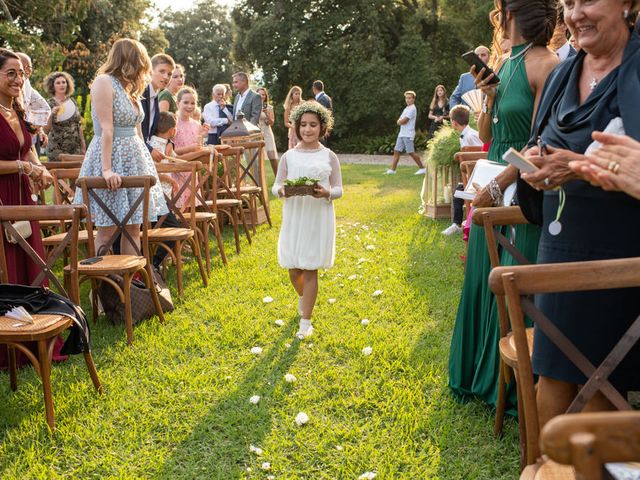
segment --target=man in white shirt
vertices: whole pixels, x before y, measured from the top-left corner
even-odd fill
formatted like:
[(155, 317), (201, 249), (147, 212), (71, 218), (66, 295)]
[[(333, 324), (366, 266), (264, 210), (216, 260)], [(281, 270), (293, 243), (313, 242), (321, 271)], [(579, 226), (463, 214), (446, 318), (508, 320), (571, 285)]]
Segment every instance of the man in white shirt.
[[(472, 146), (483, 146), (483, 143), (479, 137), (478, 132), (468, 125), (471, 113), (469, 108), (463, 105), (457, 105), (451, 109), (449, 114), (452, 128), (461, 134), (459, 138), (461, 148)], [(452, 198), (452, 224), (441, 233), (445, 235), (451, 235), (457, 233), (462, 233), (462, 227), (464, 200), (454, 197)], [(463, 186), (460, 182), (456, 187), (456, 190), (463, 190)]]
[(415, 153), (414, 145), (415, 131), (415, 127), (417, 115), (417, 110), (415, 106), (416, 95), (414, 91), (407, 91), (404, 93), (405, 101), (407, 106), (402, 113), (397, 122), (400, 127), (400, 129), (394, 149), (392, 167), (385, 172), (385, 174), (395, 174), (401, 153), (406, 152), (415, 161), (419, 168), (416, 172), (416, 175), (426, 174), (426, 170), (418, 154)]
[(47, 147), (48, 139), (42, 128), (47, 122), (48, 117), (51, 113), (51, 108), (48, 103), (37, 90), (32, 87), (30, 83), (30, 77), (32, 73), (32, 63), (31, 59), (27, 54), (20, 52), (15, 52), (20, 58), (25, 73), (25, 77), (23, 87), (23, 106), (28, 121), (32, 122), (34, 126), (38, 127), (38, 132), (32, 138), (33, 145), (35, 145), (38, 155), (40, 155), (40, 147)]
[(233, 115), (232, 111), (233, 107), (225, 103), (225, 86), (221, 84), (216, 84), (212, 89), (212, 101), (206, 104), (203, 110), (203, 118), (205, 122), (210, 125), (207, 143), (210, 145), (218, 145), (220, 142), (220, 136), (233, 120)]

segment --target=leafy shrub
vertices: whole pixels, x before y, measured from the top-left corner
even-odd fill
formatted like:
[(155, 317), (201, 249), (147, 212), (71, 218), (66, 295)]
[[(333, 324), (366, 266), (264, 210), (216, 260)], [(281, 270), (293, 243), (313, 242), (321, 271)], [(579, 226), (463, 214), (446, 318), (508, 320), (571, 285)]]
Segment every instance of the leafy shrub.
[(439, 166), (449, 166), (454, 165), (454, 156), (460, 149), (459, 135), (457, 131), (452, 128), (448, 122), (447, 122), (435, 133), (433, 137), (428, 143), (427, 161), (432, 165)]

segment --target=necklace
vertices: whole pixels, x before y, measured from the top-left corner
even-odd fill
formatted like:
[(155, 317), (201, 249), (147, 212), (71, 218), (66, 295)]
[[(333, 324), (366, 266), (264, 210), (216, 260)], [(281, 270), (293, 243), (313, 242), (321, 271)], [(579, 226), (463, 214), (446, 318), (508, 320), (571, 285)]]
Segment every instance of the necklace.
[(0, 108), (5, 112), (8, 114), (11, 114), (13, 111), (13, 109), (5, 106), (1, 103), (0, 104)]
[[(522, 51), (515, 55), (508, 58), (510, 62), (514, 60), (518, 59), (518, 61), (511, 73), (504, 89), (501, 96), (503, 97), (505, 96), (512, 80), (519, 66), (524, 60), (526, 54), (533, 45), (533, 43), (529, 43)], [(494, 112), (493, 123), (496, 124), (499, 122), (498, 108), (499, 104), (499, 99), (497, 89), (496, 92), (496, 98), (494, 108)]]
[(592, 79), (590, 83), (589, 84), (590, 90), (593, 91), (596, 87), (598, 83), (598, 80), (594, 77), (592, 77)]

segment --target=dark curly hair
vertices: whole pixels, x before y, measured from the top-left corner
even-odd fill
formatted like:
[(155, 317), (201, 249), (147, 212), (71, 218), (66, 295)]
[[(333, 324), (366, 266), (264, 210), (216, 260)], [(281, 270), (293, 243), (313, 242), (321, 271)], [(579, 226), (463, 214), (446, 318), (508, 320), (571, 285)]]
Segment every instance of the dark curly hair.
[[(33, 134), (37, 132), (37, 129), (30, 124), (30, 123), (26, 121), (26, 114), (20, 98), (15, 96), (12, 101), (12, 107), (17, 114), (19, 118), (23, 120), (29, 133)], [(21, 62), (20, 57), (13, 52), (4, 48), (0, 48), (0, 70), (9, 59), (15, 59)]]
[(538, 46), (547, 46), (553, 34), (556, 24), (558, 12), (557, 7), (558, 3), (557, 0), (500, 0), (501, 4), (502, 16), (502, 28), (505, 29), (506, 25), (506, 11), (510, 11), (515, 18), (516, 25), (520, 34), (524, 37), (526, 41)]

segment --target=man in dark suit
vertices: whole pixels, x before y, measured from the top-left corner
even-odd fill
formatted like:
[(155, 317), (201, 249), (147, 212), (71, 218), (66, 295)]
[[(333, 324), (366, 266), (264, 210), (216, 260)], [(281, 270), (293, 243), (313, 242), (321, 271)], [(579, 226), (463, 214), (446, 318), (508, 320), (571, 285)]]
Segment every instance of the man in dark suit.
[(262, 108), (262, 100), (259, 94), (249, 88), (249, 82), (248, 75), (243, 72), (239, 72), (233, 75), (233, 85), (238, 93), (234, 101), (233, 110), (234, 119), (237, 119), (239, 112), (243, 113), (246, 120), (255, 125), (258, 126), (259, 119)]
[(332, 111), (332, 99), (324, 91), (324, 83), (320, 80), (315, 80), (312, 85), (312, 90), (316, 101), (329, 110)]
[(154, 161), (159, 162), (164, 158), (164, 154), (150, 147), (148, 142), (155, 133), (158, 119), (160, 113), (157, 98), (158, 93), (166, 87), (170, 79), (176, 64), (171, 56), (160, 53), (155, 55), (151, 58), (152, 68), (151, 83), (145, 88), (141, 102), (144, 113), (144, 118), (141, 127), (144, 140), (148, 147)]

